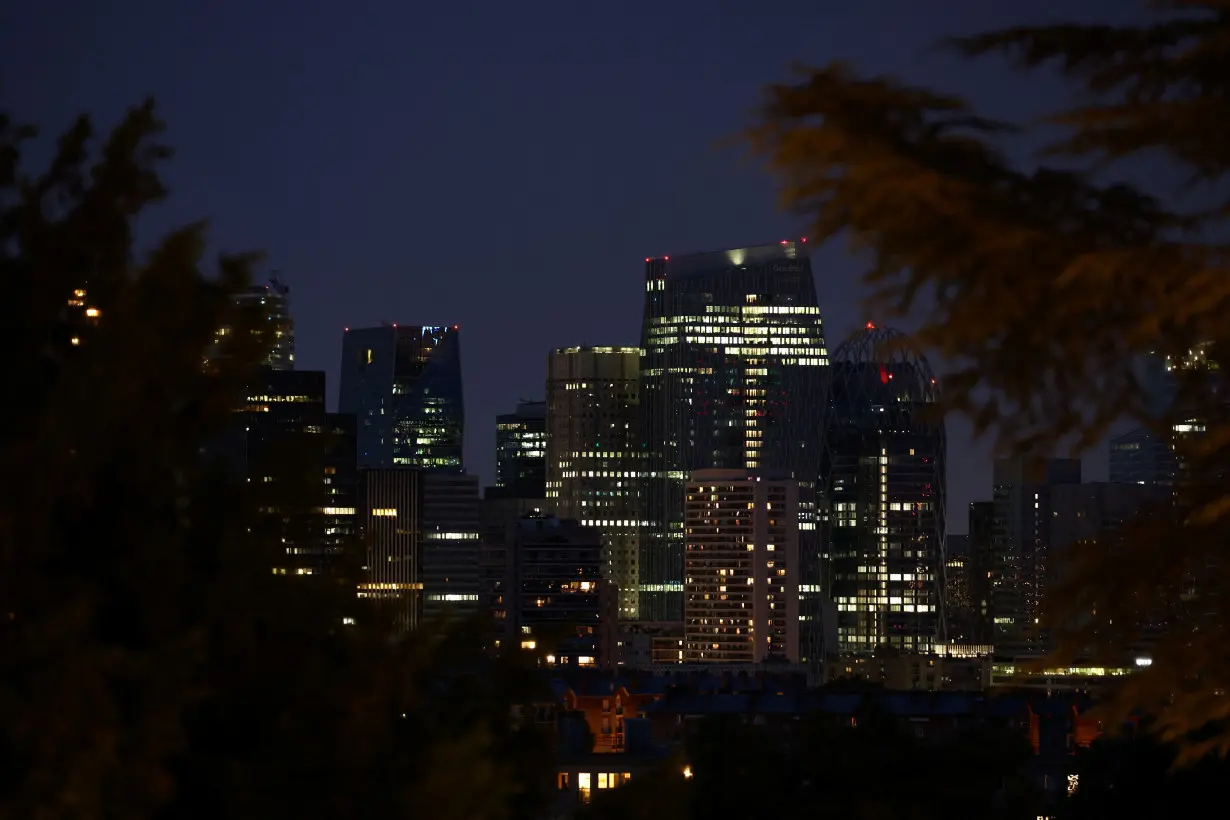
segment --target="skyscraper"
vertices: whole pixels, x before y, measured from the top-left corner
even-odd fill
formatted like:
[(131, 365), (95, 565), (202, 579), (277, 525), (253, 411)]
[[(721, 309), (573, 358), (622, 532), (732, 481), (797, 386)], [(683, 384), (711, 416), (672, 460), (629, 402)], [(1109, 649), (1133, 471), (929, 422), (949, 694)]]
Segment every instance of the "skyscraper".
[(970, 634), (966, 642), (978, 645), (991, 645), (994, 639), (994, 603), (996, 598), (997, 562), (994, 551), (995, 543), (995, 504), (991, 501), (970, 502), (968, 513), (969, 548), (968, 565), (970, 616)]
[(838, 613), (838, 650), (844, 654), (870, 654), (882, 645), (905, 652), (926, 652), (945, 633), (942, 612), (945, 530), (945, 474), (946, 440), (943, 421), (931, 416), (939, 391), (926, 358), (911, 353), (900, 333), (870, 323), (833, 353), (831, 390), (824, 420), (825, 448), (821, 477), (823, 497), (828, 509), (825, 556), (830, 569), (830, 588)]
[(360, 472), (359, 512), (366, 546), (366, 577), (359, 587), (360, 596), (392, 601), (398, 627), (406, 631), (443, 615), (466, 616), (478, 610), (480, 595), (478, 513), (478, 486), (476, 477), (444, 470), (430, 471), (411, 468), (367, 469)]
[(949, 534), (946, 540), (943, 611), (945, 616), (947, 629), (947, 641), (954, 643), (970, 643), (972, 631), (972, 607), (969, 593), (971, 572), (970, 535)]
[(703, 470), (694, 472), (686, 488), (685, 519), (684, 661), (729, 663), (800, 662), (798, 484), (787, 472), (748, 470)]
[(683, 615), (684, 487), (688, 474), (701, 469), (787, 469), (800, 483), (800, 535), (809, 586), (816, 585), (815, 479), (819, 471), (821, 441), (817, 408), (823, 403), (828, 359), (820, 311), (804, 240), (784, 240), (780, 243), (646, 260), (641, 372), (642, 434), (646, 449), (645, 526), (641, 538), (639, 616), (642, 620), (679, 621)]
[(514, 413), (498, 415), (496, 421), (496, 488), (506, 497), (539, 499), (544, 498), (547, 460), (546, 401), (520, 401)]
[(603, 540), (605, 577), (617, 587), (620, 618), (637, 618), (638, 544), (641, 505), (639, 481), (645, 458), (641, 447), (638, 378), (641, 351), (635, 347), (573, 347), (553, 350), (547, 358), (547, 503), (561, 519), (573, 519), (600, 530)]
[(425, 618), (434, 618), (442, 615), (465, 616), (478, 611), (481, 591), (480, 568), (479, 486), (477, 477), (453, 471), (426, 470), (421, 478), (422, 498), (421, 511), (423, 610)]
[(395, 627), (402, 631), (416, 629), (423, 617), (422, 540), (422, 472), (411, 469), (367, 469), (359, 473), (359, 514), (366, 546), (365, 577), (358, 590), (358, 596), (382, 600), (390, 606)]
[(317, 371), (261, 369), (247, 391), (245, 404), (237, 414), (234, 438), (238, 448), (229, 453), (235, 468), (245, 479), (263, 514), (261, 522), (284, 545), (285, 558), (274, 570), (280, 574), (311, 575), (350, 569), (342, 559), (355, 534), (355, 499), (354, 426), (352, 416), (325, 412), (325, 373)]
[(386, 326), (346, 330), (343, 346), (339, 410), (357, 416), (358, 455), (360, 468), (409, 467), (460, 470), (462, 464), (464, 417), (458, 326)]
[(1126, 433), (1112, 438), (1109, 445), (1109, 477), (1111, 482), (1147, 485), (1172, 485), (1177, 472), (1177, 459), (1171, 442), (1144, 428), (1136, 428)]
[[(295, 361), (295, 340), (294, 323), (290, 313), (290, 289), (275, 273), (266, 284), (255, 285), (235, 295), (234, 303), (241, 308), (255, 312), (257, 340), (268, 350), (261, 365), (276, 370), (293, 370)], [(235, 332), (235, 328), (227, 326), (217, 329), (214, 345), (206, 355), (207, 362), (219, 355), (221, 342), (228, 335)]]
[[(1178, 465), (1171, 438), (1167, 436), (1159, 436), (1145, 427), (1139, 427), (1112, 438), (1109, 444), (1109, 480), (1114, 483), (1129, 483), (1151, 485), (1172, 485), (1177, 474)], [(1151, 417), (1160, 419), (1170, 410), (1176, 394), (1176, 379), (1165, 357), (1157, 355), (1147, 355), (1138, 360), (1139, 376), (1145, 392), (1148, 413)]]

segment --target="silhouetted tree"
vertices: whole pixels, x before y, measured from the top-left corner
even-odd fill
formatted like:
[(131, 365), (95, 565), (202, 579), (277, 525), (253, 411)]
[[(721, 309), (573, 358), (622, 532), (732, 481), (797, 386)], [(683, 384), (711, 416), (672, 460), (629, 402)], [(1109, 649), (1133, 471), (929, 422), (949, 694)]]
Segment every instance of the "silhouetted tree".
[(1061, 820), (1109, 820), (1126, 817), (1149, 820), (1198, 815), (1223, 801), (1224, 784), (1230, 769), (1225, 761), (1210, 756), (1176, 771), (1172, 768), (1178, 754), (1173, 746), (1160, 743), (1148, 735), (1098, 739), (1078, 756), (1076, 788), (1063, 806)]
[[(141, 255), (134, 244), (134, 224), (148, 207), (167, 196), (155, 168), (170, 152), (155, 142), (163, 127), (150, 103), (130, 111), (92, 160), (94, 126), (84, 116), (61, 138), (52, 164), (39, 175), (21, 172), (19, 147), (33, 133), (0, 116), (0, 332), (7, 401), (0, 403), (0, 459), (7, 477), (0, 500), (0, 818), (236, 818), (414, 816), (473, 818), (534, 817), (550, 760), (541, 734), (509, 721), (510, 704), (535, 697), (526, 679), (482, 659), (482, 635), (469, 625), (392, 642), (379, 610), (358, 611), (355, 627), (343, 627), (343, 617), (357, 615), (354, 587), (331, 580), (277, 576), (270, 569), (286, 556), (243, 487), (203, 452), (228, 429), (238, 397), (262, 354), (257, 315), (235, 308), (231, 294), (246, 286), (254, 256), (223, 256), (213, 276), (201, 271), (205, 227), (197, 223), (172, 232)], [(221, 326), (237, 328), (211, 367), (203, 367), (204, 354)]]
[[(1224, 0), (1168, 0), (1152, 4), (1157, 16), (1142, 26), (1067, 25), (1012, 29), (957, 42), (968, 55), (1007, 50), (1028, 68), (1056, 62), (1089, 102), (1048, 119), (1064, 133), (1041, 157), (1060, 155), (1062, 166), (1017, 167), (1001, 153), (1002, 138), (1020, 128), (981, 117), (961, 98), (883, 78), (860, 77), (844, 64), (806, 72), (796, 84), (771, 87), (751, 143), (781, 178), (784, 205), (808, 215), (819, 241), (844, 234), (871, 265), (866, 275), (879, 311), (922, 318), (915, 340), (953, 366), (945, 381), (945, 409), (963, 412), (1006, 451), (1045, 452), (1074, 441), (1078, 451), (1100, 440), (1125, 415), (1164, 438), (1181, 422), (1206, 429), (1175, 440), (1182, 471), (1173, 502), (1148, 511), (1125, 541), (1081, 550), (1051, 603), (1063, 661), (1092, 647), (1120, 657), (1140, 640), (1144, 621), (1164, 625), (1152, 666), (1126, 681), (1111, 703), (1120, 718), (1134, 706), (1156, 714), (1155, 728), (1163, 739), (1184, 741), (1185, 759), (1230, 746), (1230, 731), (1197, 734), (1230, 718), (1230, 672), (1224, 647), (1230, 635), (1230, 564), (1222, 557), (1230, 544), (1230, 413), (1224, 381), (1203, 367), (1178, 372), (1178, 399), (1162, 418), (1151, 414), (1132, 357), (1148, 351), (1180, 361), (1201, 348), (1214, 369), (1230, 352), (1228, 248), (1224, 241), (1230, 194), (1223, 185), (1230, 158), (1225, 132), (1230, 119), (1230, 5)], [(1103, 182), (1108, 164), (1152, 151), (1168, 155), (1188, 182), (1206, 183), (1196, 204), (1176, 194), (1169, 207), (1134, 186)]]

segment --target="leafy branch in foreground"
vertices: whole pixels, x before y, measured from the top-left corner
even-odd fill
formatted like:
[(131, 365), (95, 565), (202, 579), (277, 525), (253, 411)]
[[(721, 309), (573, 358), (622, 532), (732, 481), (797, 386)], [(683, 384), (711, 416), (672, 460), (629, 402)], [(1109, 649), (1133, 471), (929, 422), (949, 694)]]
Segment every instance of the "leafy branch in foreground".
[[(1196, 431), (1174, 440), (1182, 470), (1173, 501), (1150, 513), (1127, 539), (1083, 551), (1078, 568), (1052, 602), (1056, 623), (1072, 627), (1060, 655), (1085, 651), (1094, 640), (1105, 650), (1125, 650), (1139, 639), (1146, 620), (1162, 632), (1154, 664), (1128, 683), (1113, 704), (1121, 713), (1140, 705), (1159, 714), (1154, 726), (1168, 739), (1185, 740), (1188, 757), (1230, 748), (1229, 665), (1223, 647), (1230, 637), (1229, 570), (1222, 556), (1230, 540), (1230, 412), (1219, 367), (1230, 351), (1230, 284), (1223, 230), (1230, 194), (1218, 186), (1230, 164), (1230, 2), (1171, 0), (1152, 25), (1018, 28), (957, 41), (969, 55), (1008, 50), (1027, 68), (1056, 60), (1095, 102), (1050, 117), (1068, 131), (1042, 152), (1087, 161), (1091, 171), (1014, 166), (1000, 150), (1009, 125), (980, 118), (965, 100), (883, 78), (862, 78), (842, 64), (805, 72), (797, 83), (769, 87), (758, 124), (747, 136), (781, 181), (783, 205), (809, 216), (818, 240), (844, 235), (870, 263), (866, 275), (878, 309), (923, 318), (916, 340), (953, 366), (945, 380), (947, 408), (969, 415), (977, 432), (994, 434), (1001, 451), (1047, 452), (1066, 444), (1087, 449), (1125, 417), (1169, 439), (1176, 428)], [(1096, 170), (1147, 151), (1161, 151), (1213, 191), (1217, 206), (1179, 209), (1128, 185), (1100, 183)], [(1133, 358), (1147, 351), (1181, 363), (1200, 350), (1201, 366), (1177, 371), (1177, 399), (1161, 419), (1150, 414)]]
[[(455, 631), (392, 642), (377, 613), (359, 612), (354, 628), (343, 628), (343, 615), (356, 616), (354, 589), (329, 579), (273, 575), (286, 550), (243, 485), (203, 453), (232, 424), (237, 401), (265, 353), (233, 296), (249, 283), (252, 255), (224, 256), (210, 274), (203, 271), (204, 226), (192, 224), (166, 235), (143, 255), (134, 245), (134, 221), (167, 195), (156, 170), (170, 152), (156, 141), (163, 128), (151, 102), (131, 111), (95, 152), (95, 128), (83, 117), (62, 138), (46, 172), (23, 174), (20, 149), (32, 132), (0, 117), (0, 267), (6, 295), (0, 302), (0, 359), (12, 400), (0, 403), (0, 458), (7, 476), (0, 508), (0, 818), (334, 818), (419, 813), (436, 818), (532, 817), (548, 757), (533, 732), (509, 724), (510, 705), (526, 694), (521, 677), (483, 661), (481, 636)], [(206, 368), (203, 363), (220, 327), (239, 328)], [(315, 499), (282, 498), (289, 509), (320, 505)]]

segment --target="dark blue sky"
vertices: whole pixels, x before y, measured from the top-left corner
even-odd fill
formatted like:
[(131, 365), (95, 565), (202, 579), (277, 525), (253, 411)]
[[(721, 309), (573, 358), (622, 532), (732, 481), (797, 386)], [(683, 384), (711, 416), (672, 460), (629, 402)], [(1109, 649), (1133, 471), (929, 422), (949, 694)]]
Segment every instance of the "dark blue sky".
[[(797, 221), (776, 211), (771, 179), (717, 141), (746, 125), (762, 85), (786, 77), (790, 63), (847, 59), (866, 69), (966, 93), (999, 116), (1025, 117), (1059, 101), (1057, 84), (1015, 76), (994, 61), (966, 64), (933, 48), (937, 38), (1019, 22), (1125, 14), (1135, 4), (1121, 0), (990, 2), (983, 0), (763, 0), (627, 0), (623, 3), (360, 0), (30, 0), (0, 8), (0, 106), (50, 132), (61, 130), (79, 111), (92, 111), (103, 125), (150, 93), (157, 97), (178, 155), (166, 174), (174, 197), (151, 222), (151, 230), (206, 216), (219, 249), (262, 249), (294, 288), (299, 367), (327, 370), (334, 394), (343, 327), (388, 322), (461, 324), (468, 418), (467, 461), (488, 483), (493, 475), (493, 417), (524, 397), (541, 397), (546, 350), (561, 345), (638, 343), (644, 256), (771, 241), (800, 231)], [(858, 264), (833, 245), (812, 258), (831, 348), (867, 318), (859, 309)], [(965, 531), (965, 503), (990, 494), (987, 450), (959, 420), (950, 424), (950, 530)], [(1105, 456), (1087, 458), (1092, 478), (1103, 475)]]

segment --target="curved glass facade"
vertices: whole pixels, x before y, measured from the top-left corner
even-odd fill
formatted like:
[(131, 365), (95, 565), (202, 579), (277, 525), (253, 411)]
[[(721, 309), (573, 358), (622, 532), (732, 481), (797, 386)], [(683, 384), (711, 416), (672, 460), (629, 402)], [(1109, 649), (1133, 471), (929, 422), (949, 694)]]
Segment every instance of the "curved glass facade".
[(800, 539), (804, 556), (816, 556), (815, 487), (821, 452), (819, 409), (823, 404), (828, 357), (814, 282), (804, 240), (788, 240), (773, 244), (646, 260), (641, 372), (642, 441), (646, 453), (645, 500), (647, 521), (640, 540), (640, 620), (679, 621), (683, 616), (683, 525), (685, 481), (692, 471), (706, 469), (786, 469), (800, 482)]
[(827, 511), (825, 554), (828, 591), (836, 607), (838, 651), (843, 654), (870, 654), (881, 644), (906, 652), (928, 652), (943, 633), (942, 601), (945, 527), (945, 431), (942, 419), (934, 419), (926, 412), (938, 397), (938, 386), (926, 359), (907, 350), (900, 333), (870, 325), (834, 351), (829, 398), (824, 420), (825, 444), (821, 476), (822, 504)]

